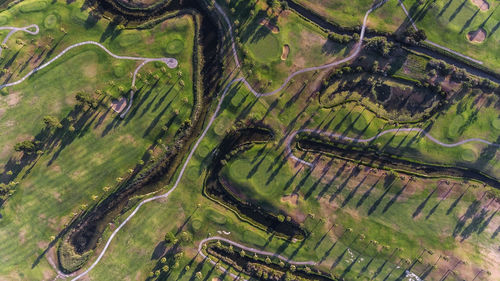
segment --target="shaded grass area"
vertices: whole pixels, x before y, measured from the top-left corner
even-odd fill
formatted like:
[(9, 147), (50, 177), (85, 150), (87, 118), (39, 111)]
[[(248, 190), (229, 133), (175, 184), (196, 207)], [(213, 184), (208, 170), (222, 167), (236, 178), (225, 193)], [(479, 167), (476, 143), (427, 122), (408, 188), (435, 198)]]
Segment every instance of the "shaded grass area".
[[(495, 1), (488, 1), (490, 8), (486, 11), (482, 11), (470, 1), (456, 0), (446, 0), (430, 2), (423, 5), (417, 5), (418, 1), (411, 0), (405, 2), (407, 9), (416, 22), (417, 26), (425, 31), (430, 40), (484, 62), (485, 66), (489, 67), (496, 71), (500, 70), (500, 62), (497, 55), (498, 51), (498, 43), (500, 39), (500, 34), (498, 31), (500, 16), (498, 9), (498, 3)], [(469, 42), (466, 36), (468, 32), (477, 30), (479, 28), (483, 28), (487, 33), (485, 41), (479, 44)]]
[[(118, 61), (111, 58), (101, 50), (91, 46), (74, 49), (50, 66), (29, 78), (26, 82), (9, 89), (9, 94), (1, 99), (0, 106), (4, 111), (2, 118), (3, 133), (0, 138), (3, 148), (0, 158), (2, 162), (2, 180), (14, 180), (19, 182), (16, 193), (2, 206), (0, 222), (0, 238), (3, 242), (13, 237), (21, 237), (1, 244), (0, 274), (12, 280), (31, 280), (53, 275), (45, 259), (37, 260), (53, 238), (75, 215), (103, 198), (124, 178), (128, 177), (129, 169), (139, 169), (150, 160), (162, 153), (163, 146), (156, 144), (156, 140), (161, 137), (165, 145), (171, 142), (177, 130), (190, 115), (193, 99), (191, 78), (192, 74), (193, 24), (188, 16), (169, 20), (169, 30), (158, 25), (151, 30), (126, 30), (118, 32), (109, 21), (102, 19), (94, 21), (87, 10), (80, 11), (83, 2), (77, 1), (70, 4), (56, 2), (49, 4), (46, 10), (33, 11), (25, 14), (13, 8), (0, 14), (9, 18), (8, 25), (19, 26), (36, 23), (40, 26), (40, 35), (32, 36), (19, 32), (8, 41), (9, 49), (3, 52), (2, 66), (10, 71), (0, 79), (2, 84), (7, 80), (12, 81), (22, 76), (35, 66), (46, 61), (71, 44), (82, 41), (91, 40), (101, 42), (113, 52), (122, 55), (153, 57), (165, 57), (164, 43), (168, 41), (170, 32), (184, 35), (184, 48), (175, 56), (179, 61), (180, 68), (174, 70), (162, 69), (163, 65), (150, 64), (142, 69), (137, 84), (138, 90), (133, 107), (125, 119), (121, 119), (108, 107), (112, 99), (124, 95), (128, 96), (132, 73), (136, 66), (136, 62)], [(13, 150), (14, 143), (36, 136), (47, 136), (49, 140), (43, 154), (27, 166)], [(100, 103), (96, 109), (76, 106), (75, 95), (79, 90), (93, 94), (97, 89), (103, 92), (99, 97)], [(63, 128), (47, 134), (41, 119), (50, 114), (62, 121)], [(46, 29), (43, 22), (53, 14), (57, 15), (57, 28)], [(16, 45), (16, 38), (25, 41), (27, 46)], [(72, 132), (68, 130), (70, 124), (76, 129)], [(184, 87), (178, 82), (184, 79)], [(9, 175), (8, 171), (14, 171), (14, 175)], [(37, 1), (27, 1), (25, 5)], [(180, 69), (182, 77), (177, 76)], [(10, 102), (15, 97), (16, 103)]]

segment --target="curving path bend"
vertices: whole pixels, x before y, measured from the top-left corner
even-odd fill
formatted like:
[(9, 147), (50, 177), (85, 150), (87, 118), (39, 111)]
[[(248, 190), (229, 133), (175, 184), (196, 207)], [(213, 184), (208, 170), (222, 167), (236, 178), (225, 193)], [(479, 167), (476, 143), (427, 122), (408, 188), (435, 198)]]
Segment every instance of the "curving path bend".
[[(145, 64), (152, 62), (161, 62), (171, 69), (178, 67), (178, 61), (174, 58), (169, 58), (165, 57), (161, 58), (156, 58), (138, 57), (117, 55), (113, 53), (102, 44), (94, 41), (85, 41), (78, 43), (69, 46), (47, 62), (31, 70), (21, 78), (13, 82), (0, 85), (0, 90), (4, 88), (15, 86), (21, 83), (34, 74), (50, 65), (71, 50), (85, 45), (94, 45), (100, 48), (113, 58), (120, 60), (124, 60), (143, 61), (140, 65), (136, 67), (133, 75), (132, 84), (132, 89), (130, 92), (130, 98), (126, 110), (119, 116), (123, 119), (128, 112), (133, 102), (134, 90), (137, 73)], [(5, 44), (11, 35), (19, 31), (23, 31), (33, 35), (39, 34), (39, 28), (37, 24), (33, 24), (28, 26), (20, 28), (12, 27), (0, 27), (0, 30), (11, 30), (1, 44)], [(2, 51), (2, 49), (0, 45), (0, 55)], [(34, 27), (34, 31), (30, 30)]]
[(350, 141), (356, 143), (367, 143), (372, 141), (384, 135), (391, 133), (395, 134), (402, 133), (410, 133), (415, 132), (421, 134), (433, 142), (443, 147), (450, 148), (460, 146), (467, 143), (472, 142), (477, 142), (500, 148), (500, 144), (491, 142), (483, 139), (477, 138), (472, 138), (466, 139), (453, 143), (445, 143), (433, 137), (430, 133), (423, 129), (419, 128), (396, 128), (382, 131), (375, 135), (369, 138), (354, 138), (350, 137), (337, 133), (313, 129), (303, 129), (295, 131), (287, 137), (286, 144), (287, 155), (295, 161), (308, 166), (313, 166), (313, 163), (304, 160), (297, 157), (293, 155), (291, 147), (291, 143), (297, 134), (305, 132), (314, 134), (323, 135), (327, 137), (341, 140), (345, 140)]
[[(0, 27), (0, 30), (10, 30), (10, 32), (9, 32), (1, 43), (2, 45), (6, 43), (11, 36), (15, 33), (19, 31), (23, 31), (32, 35), (35, 35), (39, 33), (39, 29), (38, 25), (34, 24), (28, 26), (20, 28), (18, 27)], [(3, 50), (2, 46), (0, 46), (0, 55), (1, 55)], [(29, 30), (33, 28), (35, 30), (31, 31), (33, 30)]]
[[(229, 244), (237, 247), (246, 251), (265, 256), (275, 257), (289, 264), (302, 266), (303, 265), (317, 265), (317, 263), (313, 261), (307, 261), (299, 262), (291, 260), (281, 255), (275, 253), (264, 251), (249, 247), (226, 238), (217, 236), (213, 236), (200, 241), (198, 249), (198, 252), (204, 259), (208, 257), (202, 252), (203, 245), (214, 240), (219, 241), (223, 241)], [(245, 281), (247, 280), (230, 272), (225, 268), (218, 266), (221, 270), (228, 274), (236, 280), (241, 280)], [(208, 260), (212, 265), (217, 266), (216, 262), (212, 260)]]

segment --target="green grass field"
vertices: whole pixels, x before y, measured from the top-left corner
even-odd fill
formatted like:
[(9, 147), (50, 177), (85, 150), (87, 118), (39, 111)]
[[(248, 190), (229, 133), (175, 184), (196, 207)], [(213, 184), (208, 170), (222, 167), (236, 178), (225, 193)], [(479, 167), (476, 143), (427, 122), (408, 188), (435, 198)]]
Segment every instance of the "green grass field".
[[(8, 89), (8, 94), (0, 98), (2, 132), (0, 139), (2, 146), (0, 161), (8, 164), (0, 166), (3, 176), (21, 156), (13, 148), (15, 143), (40, 134), (44, 126), (42, 116), (52, 115), (61, 120), (68, 120), (68, 115), (73, 118), (72, 124), (75, 128), (74, 132), (68, 131), (68, 124), (54, 134), (53, 142), (39, 158), (10, 180), (19, 182), (14, 194), (1, 209), (0, 229), (1, 250), (0, 275), (10, 280), (33, 280), (55, 276), (46, 259), (42, 259), (38, 266), (31, 270), (36, 259), (45, 249), (52, 236), (56, 236), (75, 214), (104, 198), (117, 184), (117, 178), (126, 177), (129, 169), (137, 167), (140, 159), (148, 159), (148, 150), (152, 149), (154, 155), (161, 153), (163, 147), (154, 145), (161, 135), (165, 144), (173, 141), (173, 136), (183, 121), (190, 118), (194, 97), (192, 90), (192, 56), (194, 27), (192, 19), (187, 16), (168, 20), (169, 29), (164, 31), (160, 25), (148, 30), (105, 31), (110, 22), (101, 18), (92, 27), (77, 19), (88, 19), (88, 11), (80, 11), (81, 1), (68, 4), (61, 2), (26, 1), (21, 5), (0, 13), (0, 17), (9, 19), (3, 24), (11, 26), (23, 26), (36, 23), (40, 26), (40, 34), (35, 36), (17, 33), (6, 42), (9, 48), (2, 53), (2, 66), (7, 68), (13, 74), (11, 81), (16, 80), (35, 66), (51, 58), (70, 45), (87, 40), (100, 41), (113, 52), (119, 55), (154, 57), (174, 56), (179, 62), (179, 68), (162, 70), (163, 64), (148, 64), (139, 72), (141, 76), (136, 85), (138, 90), (133, 106), (126, 118), (122, 120), (112, 111), (110, 104), (112, 99), (128, 95), (131, 83), (131, 74), (137, 66), (136, 62), (115, 60), (94, 45), (75, 48), (48, 67), (32, 76), (28, 81)], [(91, 93), (97, 90), (105, 91), (107, 95), (97, 109), (75, 109), (75, 95), (79, 90)], [(179, 37), (173, 49), (167, 51), (164, 46), (174, 37)], [(16, 67), (30, 58), (38, 58), (30, 60), (25, 69)], [(25, 48), (15, 43), (17, 39), (26, 41)], [(184, 87), (179, 84), (180, 79), (184, 80)], [(10, 69), (5, 65), (13, 61)], [(178, 71), (182, 71), (182, 78), (178, 77)], [(162, 126), (168, 126), (164, 133)], [(56, 260), (50, 251), (49, 256)]]
[[(322, 1), (324, 0), (314, 0), (310, 1), (296, 0), (297, 3), (315, 12), (327, 20), (349, 28), (361, 26), (365, 13), (372, 5), (375, 2), (371, 0), (357, 0), (348, 2), (340, 0)], [(395, 32), (405, 20), (406, 16), (400, 7), (398, 1), (394, 0), (389, 0), (389, 1), (373, 13), (368, 23), (368, 27), (375, 30), (386, 32)]]
[[(499, 50), (500, 33), (497, 30), (499, 26), (500, 14), (497, 10), (498, 4), (496, 1), (488, 1), (489, 5), (489, 9), (485, 11), (480, 10), (472, 1), (462, 1), (458, 0), (448, 1), (436, 1), (431, 5), (428, 4), (420, 6), (416, 5), (416, 1), (405, 1), (405, 5), (416, 22), (417, 26), (425, 31), (430, 40), (476, 59), (484, 62), (484, 65), (496, 71), (500, 70), (500, 62), (497, 54)], [(468, 32), (477, 30), (479, 28), (483, 28), (486, 32), (486, 39), (481, 43), (473, 43), (468, 40), (466, 36)]]
[[(474, 89), (457, 93), (461, 85), (449, 83), (455, 91), (441, 111), (431, 118), (415, 124), (399, 124), (388, 117), (380, 118), (362, 101), (325, 107), (316, 93), (326, 73), (309, 73), (295, 78), (295, 82), (276, 95), (257, 98), (241, 84), (234, 84), (223, 103), (218, 116), (195, 152), (178, 187), (169, 197), (145, 204), (115, 237), (101, 261), (85, 278), (92, 280), (146, 280), (164, 256), (180, 251), (184, 255), (170, 269), (167, 280), (193, 280), (200, 271), (205, 281), (234, 280), (203, 260), (197, 251), (199, 240), (218, 235), (249, 246), (277, 253), (297, 261), (316, 260), (320, 269), (347, 280), (410, 280), (404, 273), (407, 268), (426, 280), (438, 280), (459, 261), (465, 261), (446, 280), (471, 280), (480, 272), (478, 280), (494, 280), (499, 275), (497, 246), (500, 242), (498, 208), (498, 190), (477, 182), (446, 178), (441, 179), (417, 177), (363, 166), (311, 152), (303, 153), (293, 148), (294, 155), (317, 164), (313, 169), (287, 158), (286, 138), (298, 129), (316, 129), (361, 138), (371, 137), (383, 130), (410, 126), (425, 128), (437, 139), (449, 143), (469, 138), (481, 138), (500, 143), (499, 97)], [(0, 209), (0, 280), (54, 280), (56, 273), (48, 262), (57, 260), (54, 249), (41, 256), (49, 243), (77, 213), (102, 200), (144, 157), (157, 156), (173, 142), (177, 129), (191, 115), (194, 100), (192, 55), (195, 28), (191, 17), (174, 18), (148, 29), (114, 30), (106, 19), (93, 20), (88, 11), (81, 11), (82, 1), (71, 3), (28, 0), (0, 13), (0, 25), (22, 26), (37, 23), (41, 29), (39, 35), (16, 34), (9, 40), (0, 60), (0, 66), (11, 71), (0, 77), (2, 84), (11, 73), (14, 80), (75, 42), (93, 40), (101, 42), (113, 52), (121, 55), (155, 57), (173, 56), (179, 60), (179, 69), (162, 70), (162, 64), (152, 63), (141, 69), (134, 106), (123, 121), (109, 107), (112, 100), (128, 95), (132, 73), (138, 64), (114, 59), (92, 45), (75, 49), (47, 68), (0, 96), (0, 158), (2, 178), (9, 176), (7, 169), (23, 164), (13, 148), (16, 143), (40, 135), (44, 126), (42, 120), (48, 113), (63, 121), (63, 128), (49, 134), (54, 140), (41, 155), (9, 180), (19, 181), (15, 192)], [(289, 11), (280, 12), (273, 24), (280, 32), (274, 32), (259, 23), (269, 13), (265, 1), (258, 1), (253, 9), (245, 1), (231, 1), (225, 8), (233, 20), (238, 19), (239, 53), (245, 57), (243, 72), (253, 86), (272, 91), (292, 72), (305, 67), (323, 64), (347, 55), (351, 47), (330, 43), (323, 31)], [(244, 199), (272, 213), (285, 212), (311, 234), (301, 241), (284, 240), (243, 220), (234, 212), (204, 195), (203, 188), (214, 153), (225, 136), (240, 122), (250, 121), (270, 127), (275, 137), (269, 143), (255, 145), (229, 160), (220, 174)], [(382, 151), (421, 162), (473, 168), (497, 178), (500, 173), (499, 151), (477, 142), (447, 149), (415, 134), (386, 134), (373, 143)], [(370, 3), (364, 0), (355, 2), (329, 1), (325, 16), (346, 26), (357, 26)], [(394, 75), (408, 79), (427, 79), (427, 58), (411, 52), (395, 63)], [(392, 32), (404, 18), (396, 0), (391, 0), (370, 18), (370, 27)], [(96, 109), (75, 111), (75, 93), (83, 90), (87, 92), (104, 91), (103, 100)], [(113, 231), (148, 194), (131, 200), (126, 212), (117, 216), (105, 231), (97, 248), (98, 254)], [(179, 239), (177, 247), (164, 242), (167, 232)], [(379, 75), (382, 82), (403, 87), (407, 84)], [(280, 60), (282, 46), (290, 45), (288, 59)], [(391, 59), (373, 56), (367, 59), (367, 65), (379, 58), (381, 66)], [(211, 117), (218, 99), (214, 97), (206, 118)], [(224, 74), (228, 84), (234, 76), (229, 67)], [(158, 192), (162, 193), (171, 188), (178, 175), (177, 170), (172, 182)], [(69, 132), (69, 123), (75, 126), (74, 132)], [(85, 268), (97, 258), (95, 253)], [(327, 2), (313, 0), (310, 5)]]

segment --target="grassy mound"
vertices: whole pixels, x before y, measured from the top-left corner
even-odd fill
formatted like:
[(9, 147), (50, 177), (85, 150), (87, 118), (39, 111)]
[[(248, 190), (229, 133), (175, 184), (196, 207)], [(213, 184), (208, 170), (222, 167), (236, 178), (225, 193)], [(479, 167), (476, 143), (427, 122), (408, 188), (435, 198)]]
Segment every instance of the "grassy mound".
[(9, 20), (7, 16), (6, 15), (2, 15), (1, 17), (0, 15), (0, 25), (2, 25), (2, 26), (6, 24), (8, 21)]
[(195, 219), (193, 221), (192, 219), (191, 226), (192, 230), (196, 232), (197, 231), (200, 229), (203, 224), (201, 220)]
[(248, 173), (252, 168), (251, 162), (250, 164), (247, 159), (239, 159), (230, 164), (230, 174), (233, 179), (238, 180), (245, 180)]
[(447, 130), (447, 134), (449, 138), (454, 138), (458, 136), (459, 134), (460, 128), (464, 125), (466, 120), (465, 119), (462, 115), (458, 115), (453, 118), (453, 119)]
[(228, 124), (232, 121), (224, 117), (221, 117), (218, 122), (214, 125), (214, 131), (217, 135), (221, 136), (225, 135)]
[(200, 174), (198, 168), (196, 167), (191, 167), (187, 169), (186, 175), (188, 180), (192, 182), (195, 182), (198, 178)]
[(249, 44), (247, 45), (250, 51), (253, 55), (256, 60), (264, 63), (268, 62), (273, 61), (280, 58), (281, 54), (281, 45), (279, 41), (274, 34), (267, 34), (266, 36), (260, 39), (253, 41), (251, 40)]
[(37, 1), (35, 2), (28, 2), (23, 4), (19, 6), (19, 11), (21, 11), (23, 13), (27, 13), (41, 11), (47, 8), (48, 5), (47, 2), (43, 1)]
[(461, 154), (462, 161), (463, 160), (469, 162), (471, 162), (475, 160), (476, 158), (476, 153), (471, 149), (465, 149)]
[(197, 151), (197, 155), (201, 157), (201, 158), (205, 158), (210, 152), (210, 148), (206, 145), (200, 145), (202, 146), (198, 147)]
[(206, 211), (206, 217), (217, 224), (222, 225), (226, 224), (227, 220), (225, 216), (222, 214), (214, 210), (210, 209)]
[(142, 41), (142, 38), (140, 34), (134, 33), (128, 33), (130, 34), (125, 34), (120, 36), (118, 42), (121, 47), (127, 47), (138, 44), (139, 43)]
[(117, 64), (113, 65), (113, 73), (116, 78), (118, 78), (122, 77), (126, 75), (126, 70), (124, 66), (120, 64)]
[(491, 123), (493, 127), (494, 128), (500, 130), (500, 119), (497, 118), (497, 119), (492, 120)]
[(47, 16), (44, 21), (44, 26), (48, 29), (53, 29), (57, 27), (58, 23), (58, 19), (56, 15), (52, 14), (51, 14)]
[(180, 39), (176, 39), (169, 41), (166, 46), (166, 52), (169, 54), (173, 55), (178, 54), (182, 52), (184, 48), (184, 41), (183, 41)]

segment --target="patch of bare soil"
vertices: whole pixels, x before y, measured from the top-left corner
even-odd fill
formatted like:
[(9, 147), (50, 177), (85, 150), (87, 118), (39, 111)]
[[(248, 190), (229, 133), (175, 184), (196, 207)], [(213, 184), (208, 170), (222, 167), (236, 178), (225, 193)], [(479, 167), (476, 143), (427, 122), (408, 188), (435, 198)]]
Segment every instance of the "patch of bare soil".
[(126, 108), (127, 104), (127, 99), (123, 97), (121, 99), (117, 100), (113, 100), (111, 103), (111, 107), (115, 112), (120, 113)]
[(4, 102), (8, 105), (6, 106), (12, 107), (18, 104), (21, 98), (21, 92), (17, 91), (18, 92), (13, 92), (4, 97), (0, 97), (0, 103), (4, 103)]
[(25, 238), (27, 233), (28, 232), (24, 229), (21, 229), (21, 230), (18, 235), (19, 236), (19, 240), (20, 244), (24, 244), (26, 240)]
[(92, 78), (96, 77), (97, 71), (97, 63), (93, 63), (86, 65), (82, 67), (83, 73), (86, 76), (84, 77)]
[(285, 60), (287, 59), (289, 54), (290, 48), (288, 44), (285, 44), (282, 49), (282, 51), (281, 60)]
[(476, 43), (480, 43), (484, 41), (486, 37), (486, 31), (482, 28), (480, 28), (474, 31), (469, 31), (471, 32), (467, 33), (467, 37), (470, 42)]
[(299, 198), (298, 194), (294, 193), (292, 193), (292, 194), (284, 196), (281, 198), (281, 202), (288, 203), (289, 203), (294, 206), (297, 206), (298, 202), (298, 198)]
[(269, 20), (264, 18), (265, 19), (261, 19), (259, 23), (264, 26), (268, 28), (271, 32), (275, 34), (279, 33), (279, 28), (271, 23), (270, 22)]
[(472, 3), (478, 7), (481, 11), (485, 11), (489, 10), (490, 5), (489, 4), (486, 0), (472, 0)]

